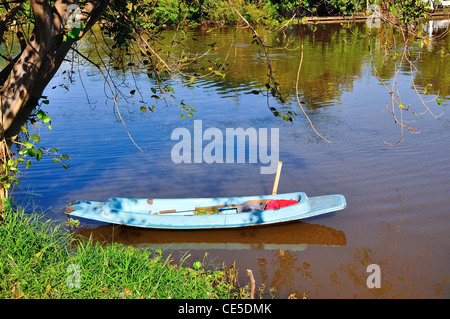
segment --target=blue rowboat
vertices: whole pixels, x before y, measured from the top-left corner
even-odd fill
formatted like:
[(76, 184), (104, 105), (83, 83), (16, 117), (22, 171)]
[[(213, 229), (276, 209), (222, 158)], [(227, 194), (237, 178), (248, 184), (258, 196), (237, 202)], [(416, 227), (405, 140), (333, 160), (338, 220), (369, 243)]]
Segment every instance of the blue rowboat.
[[(109, 223), (148, 228), (173, 229), (202, 229), (231, 228), (273, 224), (303, 219), (343, 209), (347, 206), (344, 195), (328, 195), (308, 198), (306, 194), (302, 192), (291, 193), (270, 195), (235, 197), (207, 198), (149, 199), (119, 198), (111, 198), (104, 202), (84, 201), (78, 201), (67, 206), (66, 213), (69, 217), (77, 217)], [(266, 203), (271, 200), (281, 200), (296, 201), (294, 205), (272, 209), (258, 209), (254, 211), (245, 211), (245, 208), (260, 203)]]

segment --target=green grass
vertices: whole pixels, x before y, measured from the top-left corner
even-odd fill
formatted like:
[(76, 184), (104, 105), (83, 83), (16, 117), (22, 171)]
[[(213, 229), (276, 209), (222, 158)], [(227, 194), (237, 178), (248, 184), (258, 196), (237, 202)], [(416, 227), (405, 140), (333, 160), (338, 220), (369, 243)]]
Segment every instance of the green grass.
[(224, 266), (219, 270), (207, 270), (202, 266), (196, 269), (183, 266), (185, 259), (176, 263), (168, 258), (163, 258), (161, 252), (152, 252), (116, 244), (101, 245), (90, 240), (80, 240), (75, 238), (61, 225), (57, 225), (36, 214), (29, 215), (20, 209), (15, 210), (7, 209), (0, 213), (0, 298), (104, 298), (108, 299), (117, 298), (201, 299), (232, 298), (248, 298), (247, 287), (241, 288), (237, 286), (237, 273)]

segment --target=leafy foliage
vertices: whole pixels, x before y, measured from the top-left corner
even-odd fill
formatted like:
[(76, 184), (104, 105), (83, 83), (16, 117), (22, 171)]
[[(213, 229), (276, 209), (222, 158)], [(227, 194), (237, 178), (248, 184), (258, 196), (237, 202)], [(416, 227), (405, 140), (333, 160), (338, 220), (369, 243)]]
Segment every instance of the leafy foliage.
[(351, 15), (355, 13), (364, 12), (366, 8), (366, 1), (358, 0), (337, 0), (333, 1), (329, 1), (329, 8), (334, 11), (344, 15)]
[[(33, 126), (33, 131), (24, 125), (21, 130), (22, 134), (17, 138), (12, 141), (18, 149), (16, 156), (11, 156), (7, 160), (3, 161), (1, 169), (0, 182), (3, 188), (10, 189), (13, 184), (20, 184), (17, 175), (21, 172), (20, 169), (22, 163), (26, 169), (32, 165), (32, 160), (41, 161), (44, 155), (45, 154), (52, 158), (56, 164), (61, 164), (63, 168), (68, 169), (70, 166), (64, 163), (71, 158), (65, 154), (60, 154), (57, 148), (53, 147), (49, 149), (39, 146), (41, 142), (41, 137), (39, 133), (41, 127), (45, 126), (49, 129), (52, 129), (51, 125), (52, 123), (50, 116), (42, 110), (38, 110), (35, 114), (30, 117), (30, 122)], [(49, 100), (43, 100), (42, 104), (48, 104)]]

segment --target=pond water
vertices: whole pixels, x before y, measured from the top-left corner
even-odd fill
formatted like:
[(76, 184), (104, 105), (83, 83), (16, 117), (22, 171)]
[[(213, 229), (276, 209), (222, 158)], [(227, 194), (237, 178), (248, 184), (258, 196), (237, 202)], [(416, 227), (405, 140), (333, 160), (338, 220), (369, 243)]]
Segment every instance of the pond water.
[[(244, 163), (174, 163), (171, 152), (177, 141), (170, 139), (175, 128), (185, 128), (194, 133), (194, 120), (201, 120), (203, 130), (216, 127), (223, 132), (228, 128), (279, 128), (279, 160), (284, 161), (277, 193), (303, 191), (312, 196), (340, 193), (346, 196), (348, 206), (345, 210), (285, 225), (226, 231), (161, 231), (108, 225), (82, 220), (83, 234), (91, 233), (97, 238), (153, 249), (162, 248), (175, 259), (189, 251), (188, 263), (201, 260), (209, 264), (236, 264), (242, 284), (248, 283), (245, 270), (252, 269), (257, 285), (266, 285), (264, 297), (286, 298), (290, 296), (314, 298), (449, 298), (450, 147), (448, 107), (450, 96), (450, 37), (423, 41), (421, 45), (411, 47), (419, 75), (411, 73), (406, 63), (396, 77), (403, 105), (411, 104), (411, 111), (403, 111), (404, 118), (420, 129), (420, 134), (404, 133), (402, 144), (391, 145), (400, 139), (400, 128), (386, 108), (391, 100), (388, 92), (375, 76), (369, 52), (366, 25), (348, 27), (337, 25), (319, 26), (314, 32), (308, 27), (294, 27), (284, 33), (260, 32), (269, 47), (275, 77), (291, 104), (283, 106), (269, 98), (270, 104), (283, 112), (295, 111), (294, 123), (272, 116), (264, 94), (251, 94), (252, 90), (262, 88), (267, 81), (267, 67), (259, 49), (252, 41), (252, 33), (247, 29), (222, 28), (210, 30), (188, 29), (187, 51), (202, 53), (213, 47), (207, 57), (211, 61), (218, 59), (229, 64), (225, 77), (197, 78), (191, 87), (175, 82), (171, 83), (178, 101), (183, 100), (197, 111), (194, 116), (181, 119), (179, 109), (158, 101), (155, 112), (141, 112), (138, 94), (127, 103), (122, 99), (118, 106), (129, 133), (142, 152), (131, 141), (110, 99), (102, 77), (91, 65), (73, 66), (73, 83), (63, 89), (71, 64), (64, 65), (45, 93), (51, 103), (43, 108), (52, 118), (52, 129), (40, 128), (42, 143), (70, 156), (70, 168), (66, 170), (47, 157), (23, 170), (20, 189), (16, 189), (14, 195), (17, 202), (24, 205), (39, 205), (51, 219), (65, 221), (65, 204), (78, 200), (106, 200), (111, 197), (141, 197), (166, 198), (235, 196), (268, 194), (273, 190), (274, 174), (261, 174), (262, 162), (250, 163), (248, 153)], [(371, 40), (374, 65), (390, 87), (395, 75), (394, 60), (384, 49), (393, 37), (387, 30)], [(144, 73), (117, 75), (127, 93), (138, 85), (150, 106), (153, 102), (151, 88), (156, 86)], [(295, 99), (296, 78), (300, 57), (300, 38), (304, 38), (304, 58), (298, 85), (300, 100), (315, 127), (330, 143), (323, 140), (312, 130)], [(431, 83), (422, 99), (433, 99), (438, 93), (443, 101), (442, 106), (433, 101), (428, 104), (433, 113), (442, 115), (436, 119), (425, 111), (411, 83), (412, 77), (419, 92)], [(372, 264), (379, 265), (381, 272), (381, 287), (370, 289), (365, 282), (371, 273), (366, 268)]]

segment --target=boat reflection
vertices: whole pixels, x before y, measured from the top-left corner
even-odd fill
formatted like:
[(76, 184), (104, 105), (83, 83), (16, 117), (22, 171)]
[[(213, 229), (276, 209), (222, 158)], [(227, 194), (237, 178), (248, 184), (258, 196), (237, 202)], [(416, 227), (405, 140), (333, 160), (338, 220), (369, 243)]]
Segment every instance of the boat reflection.
[(320, 225), (301, 222), (293, 222), (282, 225), (220, 230), (167, 230), (138, 228), (125, 226), (109, 225), (104, 225), (91, 229), (78, 229), (77, 233), (86, 238), (92, 237), (95, 242), (108, 243), (115, 242), (143, 249), (182, 250), (210, 250), (214, 249), (227, 250), (279, 250), (302, 251), (309, 245), (332, 246), (346, 246), (346, 237), (343, 231)]
[(423, 30), (426, 32), (429, 37), (438, 36), (443, 37), (441, 36), (445, 36), (448, 32), (448, 31), (450, 24), (450, 19), (444, 19), (442, 20), (429, 20), (428, 23), (423, 26)]

